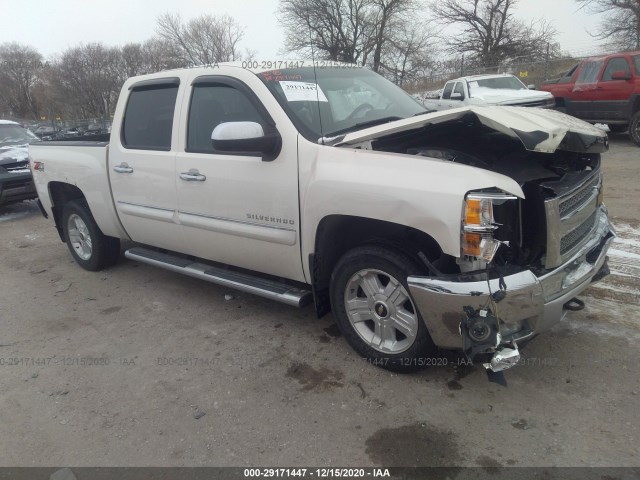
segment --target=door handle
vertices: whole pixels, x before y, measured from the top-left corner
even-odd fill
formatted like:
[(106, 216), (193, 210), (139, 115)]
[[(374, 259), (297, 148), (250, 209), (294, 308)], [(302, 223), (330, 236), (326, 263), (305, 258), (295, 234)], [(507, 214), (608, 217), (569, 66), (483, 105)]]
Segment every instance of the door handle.
[(121, 164), (113, 167), (113, 170), (118, 173), (133, 173), (133, 168), (129, 166), (126, 162), (122, 162)]
[(204, 181), (206, 180), (206, 176), (199, 173), (200, 172), (196, 169), (191, 169), (187, 172), (183, 172), (179, 175), (182, 180), (189, 181)]

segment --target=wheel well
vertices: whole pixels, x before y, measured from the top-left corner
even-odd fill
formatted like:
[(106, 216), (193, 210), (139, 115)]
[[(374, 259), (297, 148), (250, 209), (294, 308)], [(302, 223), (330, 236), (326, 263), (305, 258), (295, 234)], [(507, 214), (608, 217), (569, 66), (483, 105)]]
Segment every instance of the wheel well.
[(631, 116), (633, 116), (636, 112), (640, 111), (640, 95), (635, 95), (635, 98), (631, 107)]
[(421, 252), (431, 261), (442, 257), (442, 251), (437, 242), (429, 235), (414, 228), (390, 222), (363, 217), (339, 215), (332, 215), (323, 218), (317, 228), (314, 252), (309, 259), (312, 279), (312, 283), (318, 316), (322, 316), (330, 311), (328, 295), (330, 279), (334, 267), (338, 261), (345, 253), (353, 248), (367, 244), (381, 244), (402, 252), (423, 266), (424, 264), (420, 257)]
[(57, 231), (58, 231), (60, 238), (63, 242), (65, 241), (61, 222), (62, 222), (62, 212), (66, 203), (72, 200), (85, 199), (85, 196), (79, 188), (70, 184), (62, 182), (50, 182), (48, 186), (49, 193), (52, 205), (51, 208)]

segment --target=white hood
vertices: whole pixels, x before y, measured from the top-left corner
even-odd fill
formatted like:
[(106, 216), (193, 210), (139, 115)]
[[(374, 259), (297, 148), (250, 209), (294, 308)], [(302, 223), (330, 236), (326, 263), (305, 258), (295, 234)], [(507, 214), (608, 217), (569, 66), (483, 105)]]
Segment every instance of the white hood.
[(550, 153), (555, 152), (569, 132), (577, 135), (579, 146), (572, 142), (563, 149), (570, 151), (585, 151), (596, 143), (603, 149), (608, 148), (608, 139), (605, 132), (581, 120), (553, 110), (533, 108), (490, 106), (471, 106), (430, 113), (391, 122), (347, 134), (336, 142), (334, 146), (346, 146), (374, 140), (392, 134), (460, 119), (466, 115), (475, 115), (483, 125), (520, 140), (527, 150)]
[(502, 105), (524, 103), (549, 100), (553, 100), (553, 95), (548, 92), (522, 89), (518, 90), (510, 89), (500, 89), (481, 87), (471, 87), (470, 92), (470, 98), (481, 100), (491, 105)]

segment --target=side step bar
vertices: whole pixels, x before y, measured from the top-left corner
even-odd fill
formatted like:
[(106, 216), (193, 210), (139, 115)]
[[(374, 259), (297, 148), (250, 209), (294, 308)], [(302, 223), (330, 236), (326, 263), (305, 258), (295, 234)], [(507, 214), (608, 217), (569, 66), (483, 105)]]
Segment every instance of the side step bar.
[(292, 306), (303, 307), (312, 301), (312, 292), (275, 281), (246, 273), (238, 272), (202, 263), (197, 263), (185, 258), (160, 252), (142, 247), (135, 247), (125, 251), (125, 257), (134, 260), (183, 274), (210, 282), (281, 302)]

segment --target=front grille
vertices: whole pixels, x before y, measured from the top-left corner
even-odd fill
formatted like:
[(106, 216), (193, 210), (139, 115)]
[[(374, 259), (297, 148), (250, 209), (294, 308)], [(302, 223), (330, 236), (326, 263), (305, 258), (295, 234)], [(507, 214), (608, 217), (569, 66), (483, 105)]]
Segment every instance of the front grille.
[(546, 269), (556, 268), (569, 259), (587, 241), (598, 219), (598, 205), (597, 200), (602, 180), (600, 172), (596, 171), (591, 176), (568, 193), (545, 201), (545, 206), (547, 225), (547, 248), (545, 264)]
[(566, 216), (581, 208), (590, 198), (593, 194), (593, 190), (598, 186), (601, 180), (599, 176), (596, 176), (576, 193), (572, 195), (568, 198), (560, 202), (559, 207), (559, 212), (561, 218)]
[(0, 165), (0, 168), (2, 168), (9, 172), (22, 170), (27, 169), (29, 168), (29, 164), (27, 160), (23, 160), (25, 161), (22, 161), (11, 163), (4, 164)]
[(560, 254), (565, 255), (578, 245), (592, 230), (596, 222), (597, 212), (594, 212), (591, 216), (576, 228), (562, 238), (560, 244)]

